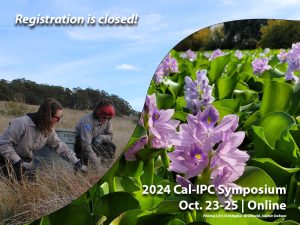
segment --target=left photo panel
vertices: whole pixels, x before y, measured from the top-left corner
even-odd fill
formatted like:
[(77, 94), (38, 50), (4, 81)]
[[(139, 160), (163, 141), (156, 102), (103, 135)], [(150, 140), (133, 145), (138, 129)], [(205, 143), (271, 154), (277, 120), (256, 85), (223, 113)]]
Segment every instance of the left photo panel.
[[(64, 36), (65, 30), (58, 28), (44, 28), (37, 30), (19, 29), (14, 27), (7, 30), (0, 30), (0, 59), (1, 63), (0, 68), (0, 224), (22, 224), (49, 214), (75, 200), (97, 182), (113, 164), (121, 153), (128, 141), (135, 127), (138, 118), (137, 105), (134, 109), (125, 94), (130, 84), (109, 81), (111, 77), (107, 79), (102, 70), (103, 64), (107, 64), (109, 60), (97, 52), (106, 52), (95, 42), (91, 48), (90, 42), (80, 42), (72, 40), (69, 36)], [(123, 71), (113, 68), (111, 75), (117, 77)]]

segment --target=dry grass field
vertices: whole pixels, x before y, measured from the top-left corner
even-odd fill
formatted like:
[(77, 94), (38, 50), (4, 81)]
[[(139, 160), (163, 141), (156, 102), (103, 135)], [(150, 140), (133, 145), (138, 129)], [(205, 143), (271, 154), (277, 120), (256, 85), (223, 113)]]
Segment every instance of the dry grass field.
[[(0, 176), (0, 224), (22, 224), (48, 214), (62, 207), (78, 197), (90, 187), (109, 169), (105, 167), (99, 169), (99, 171), (89, 171), (88, 175), (74, 174), (73, 169), (65, 163), (59, 160), (51, 164), (47, 163), (37, 171), (37, 183), (27, 182), (21, 185), (19, 183), (12, 181)], [(132, 118), (124, 117), (117, 117), (113, 119), (114, 138), (113, 142), (117, 145), (117, 153), (115, 159), (120, 155), (131, 135), (135, 127), (135, 123)], [(0, 101), (0, 134), (4, 132), (10, 120), (18, 115), (22, 115), (27, 112), (33, 112), (37, 110), (37, 106), (3, 102)], [(79, 118), (88, 112), (65, 109), (63, 114), (63, 118), (55, 128), (61, 128), (74, 129)]]

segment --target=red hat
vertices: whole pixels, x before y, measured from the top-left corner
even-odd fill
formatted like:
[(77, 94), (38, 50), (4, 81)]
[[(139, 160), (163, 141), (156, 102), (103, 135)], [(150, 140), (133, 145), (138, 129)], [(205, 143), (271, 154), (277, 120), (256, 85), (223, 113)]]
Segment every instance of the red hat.
[(100, 107), (100, 112), (101, 114), (113, 117), (115, 116), (115, 110), (113, 106), (111, 105), (108, 105)]

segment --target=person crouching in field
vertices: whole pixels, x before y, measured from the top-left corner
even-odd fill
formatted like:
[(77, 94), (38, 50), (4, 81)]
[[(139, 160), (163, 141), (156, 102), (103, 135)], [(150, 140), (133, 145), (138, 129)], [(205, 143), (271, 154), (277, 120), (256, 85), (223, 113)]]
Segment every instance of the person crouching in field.
[(82, 173), (86, 173), (87, 169), (76, 156), (75, 152), (70, 149), (66, 144), (59, 139), (54, 129), (54, 125), (61, 120), (63, 111), (62, 106), (55, 98), (49, 98), (42, 103), (36, 113), (29, 113), (24, 116), (10, 120), (9, 126), (5, 132), (0, 137), (0, 171), (7, 177), (11, 177), (11, 174), (15, 175), (16, 179), (20, 182), (24, 177), (34, 182), (35, 178), (35, 169), (32, 160), (34, 152), (42, 149), (45, 145), (54, 150), (58, 155), (67, 160), (74, 166), (75, 171), (81, 171)]
[[(91, 164), (93, 168), (98, 168), (98, 166), (109, 166), (113, 159), (116, 151), (116, 146), (112, 143), (113, 133), (112, 127), (112, 123), (111, 119), (115, 116), (115, 110), (113, 105), (111, 101), (107, 99), (103, 99), (98, 102), (94, 108), (93, 112), (82, 117), (78, 123), (76, 127), (76, 141), (75, 150), (77, 157), (81, 158), (85, 165)], [(101, 163), (101, 165), (98, 164)]]

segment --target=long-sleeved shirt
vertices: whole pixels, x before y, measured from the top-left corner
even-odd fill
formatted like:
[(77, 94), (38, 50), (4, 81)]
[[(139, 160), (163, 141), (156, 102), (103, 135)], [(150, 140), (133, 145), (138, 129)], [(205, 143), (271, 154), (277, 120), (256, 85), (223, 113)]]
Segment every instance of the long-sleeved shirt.
[(106, 122), (102, 123), (97, 119), (94, 117), (92, 113), (91, 113), (82, 117), (79, 121), (76, 127), (76, 137), (79, 137), (81, 145), (81, 151), (84, 156), (90, 161), (93, 163), (97, 163), (97, 156), (92, 147), (92, 145), (96, 140), (103, 141), (112, 141), (113, 135), (112, 124), (111, 120), (106, 120)]
[(41, 131), (39, 131), (36, 125), (28, 115), (11, 120), (9, 126), (6, 130), (0, 137), (0, 153), (13, 164), (17, 162), (23, 158), (27, 158), (32, 159), (34, 152), (39, 150), (46, 146), (53, 150), (60, 156), (65, 159), (69, 161), (74, 165), (79, 161), (75, 154), (64, 142), (60, 140), (53, 128), (49, 135), (45, 136)]

